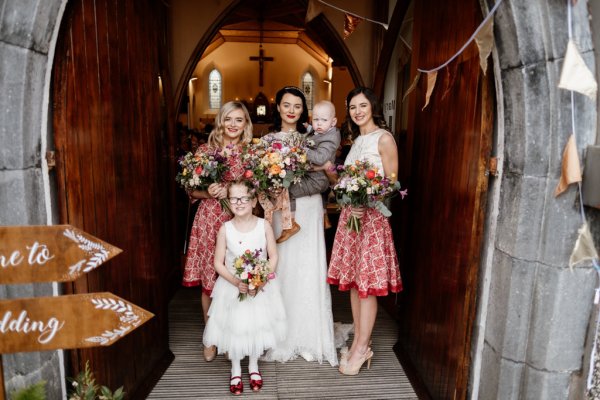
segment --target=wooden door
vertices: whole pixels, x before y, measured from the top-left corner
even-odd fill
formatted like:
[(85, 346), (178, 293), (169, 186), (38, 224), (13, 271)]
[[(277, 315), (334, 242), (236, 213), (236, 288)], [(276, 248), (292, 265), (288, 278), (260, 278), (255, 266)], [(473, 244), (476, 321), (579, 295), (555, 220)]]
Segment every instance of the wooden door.
[(110, 347), (71, 351), (70, 359), (72, 364), (68, 374), (74, 375), (89, 361), (98, 383), (114, 389), (123, 385), (131, 398), (143, 398), (174, 357), (168, 347), (167, 306), (167, 279), (177, 262), (172, 241), (171, 195), (174, 176), (169, 158), (173, 148), (168, 142), (165, 102), (163, 95), (163, 84), (168, 87), (166, 65), (165, 23), (162, 16), (167, 14), (163, 1), (141, 1), (81, 0), (68, 3), (58, 40), (52, 78), (53, 125), (56, 154), (57, 195), (60, 208), (60, 222), (74, 225), (122, 249), (123, 253), (104, 266), (67, 286), (66, 291), (72, 293), (110, 291), (154, 313), (155, 318)]
[[(399, 349), (416, 371), (430, 396), (436, 399), (462, 399), (466, 397), (470, 360), (471, 336), (476, 306), (477, 280), (487, 185), (486, 166), (490, 156), (493, 110), (490, 68), (486, 77), (480, 68), (476, 45), (472, 44), (460, 57), (439, 73), (429, 106), (423, 112), (427, 79), (424, 74), (416, 91), (411, 97), (408, 137), (400, 153), (409, 155), (402, 160), (401, 171), (408, 178), (409, 198), (402, 204), (405, 227), (402, 242), (401, 266), (405, 290), (401, 297)], [(482, 19), (478, 1), (424, 0), (415, 2), (412, 63), (411, 71), (437, 67), (454, 55), (471, 35)]]

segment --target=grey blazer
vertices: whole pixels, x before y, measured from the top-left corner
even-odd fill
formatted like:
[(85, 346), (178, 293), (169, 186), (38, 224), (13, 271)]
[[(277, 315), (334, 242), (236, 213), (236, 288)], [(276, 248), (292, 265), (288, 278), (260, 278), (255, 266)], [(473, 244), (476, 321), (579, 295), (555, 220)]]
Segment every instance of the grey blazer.
[[(334, 163), (336, 152), (340, 144), (341, 138), (339, 129), (334, 127), (322, 134), (316, 134), (313, 132), (307, 134), (307, 138), (313, 141), (316, 144), (307, 150), (307, 155), (308, 161), (315, 165), (322, 165), (328, 160)], [(329, 181), (324, 171), (310, 171), (302, 178), (300, 182), (291, 185), (289, 189), (290, 197), (294, 199), (301, 197), (308, 196), (326, 191), (329, 187)]]

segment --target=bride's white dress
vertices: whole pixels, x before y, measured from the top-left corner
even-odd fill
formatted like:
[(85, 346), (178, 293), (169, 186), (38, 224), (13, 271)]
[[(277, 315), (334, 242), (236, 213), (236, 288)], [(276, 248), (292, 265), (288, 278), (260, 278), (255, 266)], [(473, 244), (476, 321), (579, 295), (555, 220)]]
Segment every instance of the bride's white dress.
[[(299, 355), (310, 361), (315, 360), (319, 362), (327, 361), (333, 366), (338, 364), (335, 340), (330, 288), (326, 281), (327, 274), (326, 251), (323, 224), (323, 207), (321, 195), (317, 194), (296, 199), (295, 219), (301, 227), (300, 231), (285, 242), (278, 245), (279, 258), (277, 272), (287, 319), (287, 338), (266, 353), (262, 360), (284, 362), (295, 358)], [(273, 221), (275, 237), (280, 236), (281, 228), (280, 212), (276, 212)]]

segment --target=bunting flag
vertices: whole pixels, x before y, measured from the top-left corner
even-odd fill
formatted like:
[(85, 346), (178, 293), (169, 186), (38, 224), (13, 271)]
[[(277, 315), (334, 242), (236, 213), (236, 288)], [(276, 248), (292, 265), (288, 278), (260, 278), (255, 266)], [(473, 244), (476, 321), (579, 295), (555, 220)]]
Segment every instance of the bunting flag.
[(413, 79), (412, 83), (406, 91), (403, 97), (402, 102), (404, 102), (404, 101), (409, 94), (415, 89), (419, 81), (421, 74), (421, 72), (417, 71), (417, 73)]
[(578, 153), (575, 140), (575, 136), (571, 134), (565, 147), (562, 158), (561, 177), (553, 195), (556, 197), (563, 193), (571, 183), (581, 182), (582, 178)]
[(593, 75), (586, 65), (575, 44), (572, 40), (569, 40), (562, 69), (560, 80), (558, 87), (564, 89), (579, 92), (595, 100), (597, 91), (597, 83)]
[(443, 94), (441, 98), (443, 101), (450, 91), (456, 80), (457, 72), (457, 68), (458, 68), (456, 64), (449, 64), (445, 69), (446, 73), (445, 79), (446, 85)]
[(316, 17), (323, 12), (322, 7), (318, 1), (316, 0), (309, 0), (309, 2), (306, 15), (305, 22), (307, 24)]
[(359, 23), (363, 21), (363, 18), (357, 16), (352, 14), (346, 13), (345, 14), (345, 19), (343, 37), (344, 35), (344, 40), (352, 34), (358, 25)]
[(598, 253), (594, 245), (591, 233), (588, 225), (585, 221), (582, 226), (578, 231), (578, 235), (579, 234), (569, 260), (569, 266), (571, 269), (577, 264), (581, 262), (594, 260), (598, 258)]
[(493, 19), (489, 19), (479, 32), (476, 35), (474, 39), (477, 45), (479, 51), (480, 65), (485, 76), (487, 69), (487, 60), (492, 50), (493, 42), (494, 38), (493, 33)]
[(428, 72), (427, 75), (427, 87), (425, 103), (423, 107), (422, 106), (422, 111), (428, 106), (430, 99), (432, 93), (437, 79), (437, 71), (432, 71), (434, 72)]

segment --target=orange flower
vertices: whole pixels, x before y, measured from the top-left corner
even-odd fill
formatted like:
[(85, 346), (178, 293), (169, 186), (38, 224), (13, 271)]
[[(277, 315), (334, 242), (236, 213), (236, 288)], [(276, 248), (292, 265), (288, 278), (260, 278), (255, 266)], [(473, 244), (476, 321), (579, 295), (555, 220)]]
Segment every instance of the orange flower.
[(277, 175), (281, 173), (282, 171), (282, 170), (280, 166), (276, 164), (273, 164), (269, 169), (269, 173), (272, 175)]
[(246, 170), (244, 173), (244, 177), (248, 179), (248, 178), (252, 178), (254, 174), (252, 170)]
[(372, 180), (376, 175), (375, 171), (371, 170), (367, 170), (369, 171), (366, 171), (365, 175), (367, 179)]

